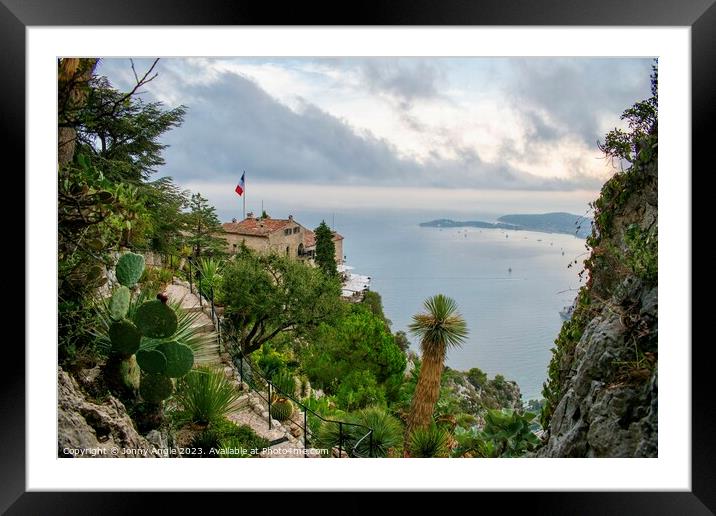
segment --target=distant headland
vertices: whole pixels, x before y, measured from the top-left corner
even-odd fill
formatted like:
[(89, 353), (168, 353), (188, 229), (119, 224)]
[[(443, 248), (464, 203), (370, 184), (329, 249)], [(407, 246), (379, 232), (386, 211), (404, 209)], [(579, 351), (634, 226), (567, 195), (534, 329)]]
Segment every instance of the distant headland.
[(510, 214), (499, 217), (495, 223), (480, 221), (456, 221), (449, 219), (438, 219), (418, 224), (422, 227), (453, 228), (462, 227), (471, 227), (497, 229), (537, 231), (537, 232), (570, 234), (585, 239), (591, 232), (591, 218), (564, 212), (556, 212), (541, 214)]

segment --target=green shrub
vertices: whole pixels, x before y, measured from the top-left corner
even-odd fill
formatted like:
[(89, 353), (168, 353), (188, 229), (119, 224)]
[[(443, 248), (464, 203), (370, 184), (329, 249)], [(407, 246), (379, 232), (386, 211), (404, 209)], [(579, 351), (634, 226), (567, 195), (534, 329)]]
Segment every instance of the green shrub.
[(469, 428), (473, 426), (477, 423), (477, 419), (474, 415), (466, 413), (461, 413), (456, 416), (456, 425), (465, 428)]
[(165, 289), (167, 285), (171, 284), (174, 278), (174, 272), (169, 269), (154, 267), (146, 268), (139, 281), (142, 287), (142, 289), (153, 295)]
[(256, 362), (259, 367), (266, 377), (270, 378), (284, 370), (286, 366), (285, 360), (283, 359), (282, 355), (274, 350), (269, 345), (264, 345), (264, 347), (255, 353), (258, 357)]
[[(211, 424), (210, 428), (216, 433), (220, 448), (224, 451), (233, 449), (233, 452), (225, 453), (221, 453), (220, 457), (226, 458), (239, 457), (259, 457), (258, 453), (264, 448), (268, 447), (270, 443), (268, 440), (257, 435), (252, 428), (247, 425), (238, 425), (226, 419), (222, 419)], [(246, 449), (246, 454), (241, 451)]]
[(476, 367), (470, 369), (467, 373), (467, 379), (474, 387), (479, 388), (484, 386), (487, 381), (487, 374), (480, 369)]
[(501, 410), (488, 410), (485, 416), (485, 425), (482, 432), (484, 439), (494, 443), (498, 456), (505, 457), (519, 457), (535, 448), (540, 442), (532, 430), (532, 423), (536, 418), (536, 414), (528, 412), (521, 414), (511, 409), (503, 409)]
[(433, 425), (427, 428), (420, 428), (413, 431), (410, 440), (409, 451), (411, 457), (428, 458), (438, 458), (448, 457), (449, 453), (449, 434), (445, 430)]
[(650, 285), (656, 284), (658, 279), (658, 230), (655, 225), (650, 231), (644, 231), (636, 224), (631, 224), (627, 229), (625, 236), (625, 240), (628, 250), (625, 259), (626, 263), (633, 272), (637, 276)]
[(181, 419), (200, 424), (206, 424), (223, 419), (229, 411), (233, 403), (238, 399), (239, 395), (228, 381), (222, 372), (216, 371), (204, 367), (193, 370), (177, 383), (177, 392), (175, 398), (178, 406)]
[(279, 390), (274, 394), (278, 397), (295, 396), (296, 385), (294, 377), (286, 371), (282, 371), (273, 375), (271, 378), (271, 383)]
[(346, 410), (354, 410), (366, 407), (372, 405), (385, 405), (385, 389), (379, 385), (374, 375), (368, 370), (359, 370), (349, 373), (341, 382), (336, 394), (336, 400), (339, 406)]

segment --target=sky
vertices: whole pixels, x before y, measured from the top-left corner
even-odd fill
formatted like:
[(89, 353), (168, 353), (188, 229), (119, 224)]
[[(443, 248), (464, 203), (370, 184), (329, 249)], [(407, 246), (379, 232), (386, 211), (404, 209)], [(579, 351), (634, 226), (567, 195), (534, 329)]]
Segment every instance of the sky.
[[(634, 102), (649, 97), (651, 59), (604, 58), (161, 58), (156, 68), (159, 76), (142, 88), (141, 100), (163, 102), (166, 107), (187, 106), (184, 124), (163, 135), (165, 164), (156, 176), (171, 176), (181, 187), (200, 193), (215, 205), (222, 221), (241, 214), (241, 201), (233, 190), (245, 170), (247, 210), (259, 211), (262, 200), (276, 218), (304, 210), (334, 211), (431, 210), (448, 216), (478, 212), (500, 214), (522, 212), (571, 211), (582, 215), (614, 168), (596, 146), (609, 129), (624, 126), (618, 116)], [(129, 59), (103, 59), (97, 71), (122, 91), (131, 89), (135, 80)], [(149, 68), (153, 59), (133, 59), (138, 73)]]

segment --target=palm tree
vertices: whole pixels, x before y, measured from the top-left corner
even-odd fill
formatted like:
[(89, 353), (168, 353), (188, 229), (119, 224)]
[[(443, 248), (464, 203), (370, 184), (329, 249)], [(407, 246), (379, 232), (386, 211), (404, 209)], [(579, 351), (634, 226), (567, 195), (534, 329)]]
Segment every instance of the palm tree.
[(441, 379), (447, 348), (460, 346), (468, 334), (466, 322), (457, 310), (457, 305), (454, 300), (441, 294), (439, 294), (425, 300), (424, 305), (426, 313), (415, 314), (408, 330), (421, 339), (422, 362), (418, 380), (408, 416), (406, 431), (407, 443), (414, 430), (428, 427), (432, 421), (433, 411), (439, 396)]

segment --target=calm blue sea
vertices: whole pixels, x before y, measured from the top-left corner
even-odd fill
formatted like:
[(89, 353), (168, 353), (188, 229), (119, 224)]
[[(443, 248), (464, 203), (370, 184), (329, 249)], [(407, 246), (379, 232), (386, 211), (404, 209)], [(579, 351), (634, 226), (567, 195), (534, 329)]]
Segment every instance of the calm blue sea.
[[(369, 217), (340, 215), (335, 226), (345, 237), (344, 251), (355, 272), (371, 276), (373, 289), (381, 294), (386, 315), (393, 323), (393, 331), (406, 330), (413, 314), (421, 311), (423, 299), (440, 292), (455, 299), (468, 324), (470, 335), (464, 347), (448, 352), (447, 365), (463, 371), (476, 366), (491, 375), (500, 374), (519, 383), (525, 400), (541, 398), (541, 390), (551, 355), (550, 350), (561, 326), (559, 310), (572, 302), (580, 285), (578, 274), (585, 253), (584, 240), (568, 235), (470, 228), (460, 229), (421, 228), (418, 223), (432, 218), (397, 217), (393, 214), (380, 217), (373, 214)], [(569, 261), (576, 259), (579, 265), (568, 268)], [(418, 350), (418, 342), (412, 337), (413, 349)], [(480, 220), (495, 219), (484, 214)]]

